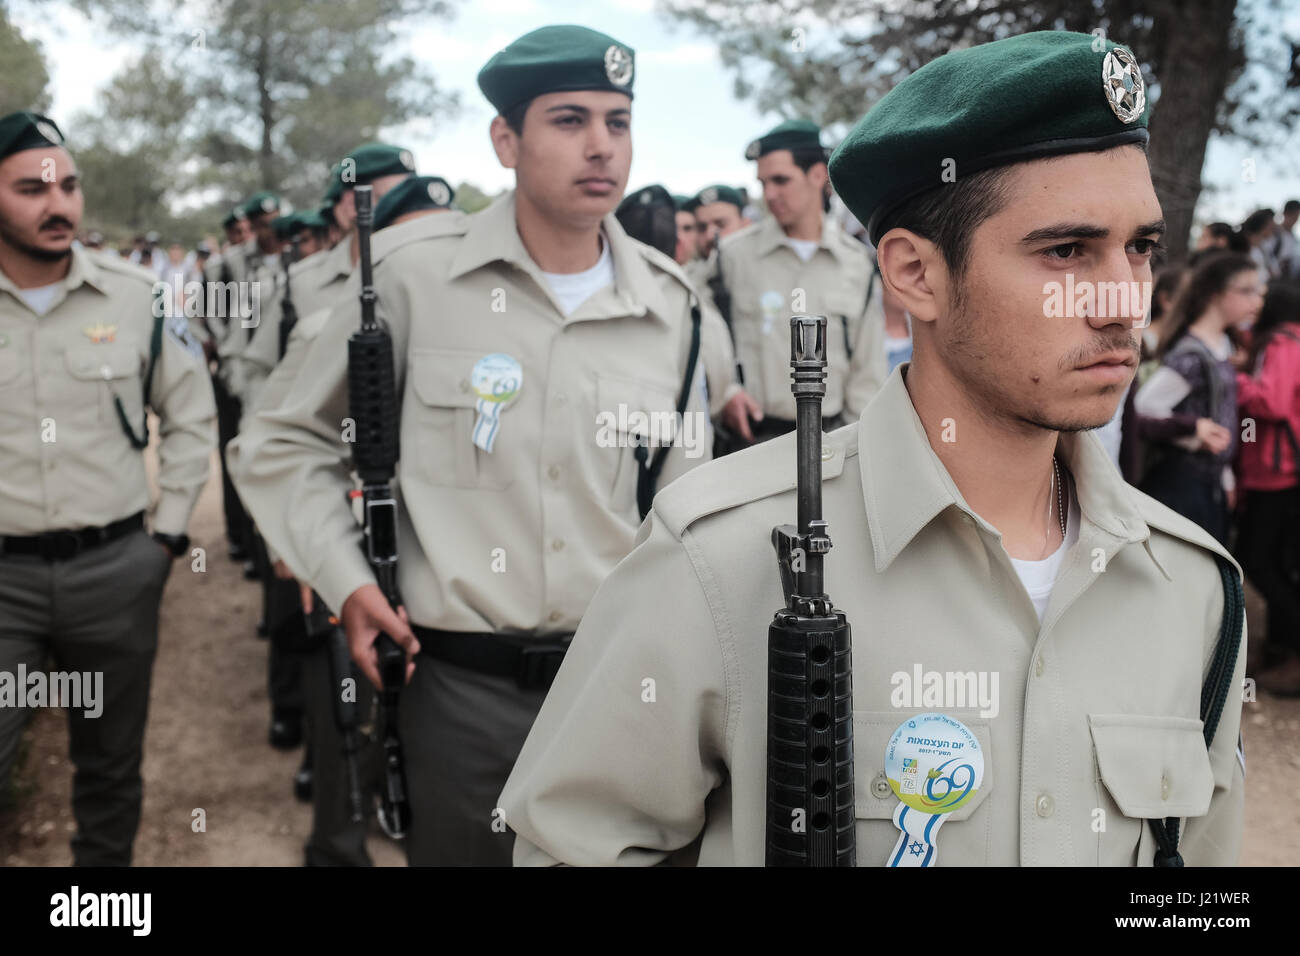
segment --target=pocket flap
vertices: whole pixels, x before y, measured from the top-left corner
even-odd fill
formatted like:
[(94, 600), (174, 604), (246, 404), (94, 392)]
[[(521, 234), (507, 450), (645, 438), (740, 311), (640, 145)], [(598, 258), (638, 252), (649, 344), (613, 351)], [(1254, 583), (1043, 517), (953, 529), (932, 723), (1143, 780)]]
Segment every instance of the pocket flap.
[[(887, 783), (884, 770), (886, 748), (894, 733), (903, 722), (926, 710), (877, 712), (855, 710), (853, 714), (854, 754), (855, 817), (862, 819), (891, 819), (899, 800)], [(993, 769), (990, 750), (991, 737), (987, 719), (954, 711), (944, 711), (968, 727), (978, 740), (984, 759), (983, 778), (974, 796), (964, 805), (947, 815), (949, 822), (964, 820), (970, 817), (986, 799), (993, 783)]]
[[(631, 433), (647, 432), (653, 434), (651, 420), (631, 416), (634, 411), (645, 415), (666, 414), (673, 418), (666, 429), (660, 425), (658, 434), (675, 435), (676, 431), (675, 413), (677, 397), (675, 393), (661, 386), (630, 379), (617, 378), (601, 375), (598, 379), (597, 399), (599, 412), (613, 415), (612, 424), (620, 431)], [(621, 415), (620, 408), (625, 410)]]
[(478, 398), (471, 386), (471, 374), (475, 364), (483, 355), (462, 351), (423, 349), (412, 349), (409, 358), (409, 375), (414, 393), (425, 405), (439, 407), (475, 407)]
[(1203, 735), (1203, 723), (1198, 719), (1166, 716), (1089, 714), (1089, 721), (1096, 751), (1100, 776), (1115, 802), (1125, 816), (1144, 819), (1170, 817), (1194, 817), (1208, 813), (1214, 787), (1213, 774)]
[(140, 375), (141, 359), (130, 346), (123, 344), (102, 344), (66, 349), (65, 363), (72, 377), (85, 381), (98, 380), (102, 381), (134, 378)]

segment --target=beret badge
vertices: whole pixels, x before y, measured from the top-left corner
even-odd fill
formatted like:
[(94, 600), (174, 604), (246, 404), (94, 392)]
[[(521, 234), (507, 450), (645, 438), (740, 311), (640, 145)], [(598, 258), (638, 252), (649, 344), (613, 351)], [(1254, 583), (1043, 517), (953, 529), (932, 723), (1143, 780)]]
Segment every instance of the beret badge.
[(1132, 55), (1123, 47), (1115, 47), (1107, 53), (1103, 62), (1102, 75), (1103, 90), (1111, 109), (1123, 123), (1132, 123), (1142, 115), (1146, 101), (1144, 83), (1140, 69)]
[(633, 75), (633, 61), (627, 50), (615, 44), (608, 47), (604, 56), (604, 64), (607, 77), (612, 84), (619, 87), (625, 87), (631, 82)]

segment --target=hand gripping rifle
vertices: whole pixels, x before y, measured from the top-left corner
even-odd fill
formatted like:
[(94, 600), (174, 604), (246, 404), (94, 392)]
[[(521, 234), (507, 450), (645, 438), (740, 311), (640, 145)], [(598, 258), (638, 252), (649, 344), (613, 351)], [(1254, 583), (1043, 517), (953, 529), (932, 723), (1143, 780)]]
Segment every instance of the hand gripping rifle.
[(284, 269), (284, 277), (285, 285), (283, 298), (281, 304), (281, 316), (278, 328), (278, 347), (277, 360), (284, 357), (291, 332), (298, 320), (298, 315), (292, 299), (291, 284), (291, 266), (298, 261), (300, 253), (300, 238), (296, 237), (291, 240), (292, 251)]
[(798, 315), (791, 318), (792, 391), (797, 402), (797, 526), (781, 525), (772, 529), (786, 605), (776, 612), (768, 637), (768, 722), (765, 861), (768, 866), (856, 866), (853, 765), (851, 635), (844, 611), (835, 610), (823, 589), (823, 557), (831, 546), (821, 508), (821, 410), (827, 372), (826, 317)]
[[(370, 242), (373, 217), (371, 186), (355, 186), (354, 191), (359, 249), (361, 327), (348, 341), (349, 414), (356, 426), (352, 465), (361, 479), (364, 514), (364, 539), (366, 555), (382, 593), (395, 610), (402, 603), (397, 586), (397, 507), (390, 485), (399, 456), (398, 412), (392, 337), (376, 320)], [(380, 697), (383, 722), (384, 773), (379, 820), (386, 833), (395, 838), (404, 837), (410, 814), (398, 722), (398, 696), (406, 678), (406, 654), (389, 634), (380, 632), (375, 643), (382, 686)]]

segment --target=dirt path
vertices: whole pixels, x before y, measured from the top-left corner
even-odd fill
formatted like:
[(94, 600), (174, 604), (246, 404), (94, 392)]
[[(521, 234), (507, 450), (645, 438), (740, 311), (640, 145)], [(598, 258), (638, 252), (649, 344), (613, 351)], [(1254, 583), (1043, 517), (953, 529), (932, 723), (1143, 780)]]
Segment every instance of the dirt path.
[[(181, 561), (175, 565), (165, 593), (144, 760), (145, 797), (143, 817), (135, 848), (136, 865), (298, 866), (310, 825), (310, 808), (292, 798), (292, 782), (301, 754), (276, 752), (267, 744), (266, 642), (254, 637), (261, 593), (227, 557), (222, 529), (219, 482), (209, 481), (190, 527), (195, 546), (207, 549), (207, 571), (197, 574)], [(1300, 864), (1300, 807), (1292, 797), (1300, 787), (1300, 700), (1283, 700), (1260, 694), (1257, 702), (1244, 704), (1243, 726), (1247, 759), (1246, 838), (1241, 861), (1247, 865)], [(61, 712), (40, 711), (24, 735), (29, 752), (16, 782), (23, 801), (16, 812), (0, 813), (0, 860), (6, 865), (67, 865), (72, 861), (68, 841), (73, 828), (69, 799), (71, 777), (64, 716)], [(369, 848), (376, 865), (405, 865), (401, 849), (374, 831)], [(194, 810), (204, 810), (207, 832), (193, 832)], [(1260, 619), (1258, 600), (1248, 601), (1252, 629)]]

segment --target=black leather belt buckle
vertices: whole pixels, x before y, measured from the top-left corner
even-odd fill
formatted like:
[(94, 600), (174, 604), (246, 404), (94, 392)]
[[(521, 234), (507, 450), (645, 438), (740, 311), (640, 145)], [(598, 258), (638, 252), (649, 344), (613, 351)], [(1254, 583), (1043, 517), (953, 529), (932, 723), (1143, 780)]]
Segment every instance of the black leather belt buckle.
[(517, 685), (521, 690), (542, 689), (549, 689), (562, 663), (571, 639), (570, 635), (561, 641), (547, 641), (527, 644), (521, 647), (515, 676)]

